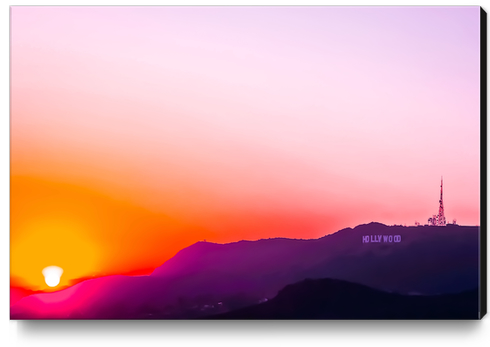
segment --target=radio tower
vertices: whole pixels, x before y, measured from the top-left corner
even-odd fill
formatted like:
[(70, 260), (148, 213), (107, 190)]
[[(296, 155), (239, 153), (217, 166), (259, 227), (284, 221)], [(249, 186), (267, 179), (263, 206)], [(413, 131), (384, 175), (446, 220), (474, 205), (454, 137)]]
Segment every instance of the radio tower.
[(443, 196), (443, 180), (441, 175), (441, 187), (439, 204), (440, 204), (439, 208), (439, 212), (437, 218), (437, 225), (440, 226), (445, 226), (446, 224), (446, 220), (444, 215)]

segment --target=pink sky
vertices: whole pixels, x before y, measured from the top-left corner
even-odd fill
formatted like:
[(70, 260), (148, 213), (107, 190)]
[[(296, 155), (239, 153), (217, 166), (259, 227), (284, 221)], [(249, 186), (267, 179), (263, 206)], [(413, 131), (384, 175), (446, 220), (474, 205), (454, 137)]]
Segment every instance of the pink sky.
[(390, 8), (316, 7), (68, 7), (12, 7), (11, 12), (11, 104), (12, 174), (86, 186), (120, 200), (202, 226), (219, 241), (279, 236), (314, 238), (347, 227), (373, 221), (412, 225), (437, 213), (440, 178), (444, 176), (446, 217), (467, 225), (479, 224), (480, 176), (479, 6), (435, 8), (423, 7)]

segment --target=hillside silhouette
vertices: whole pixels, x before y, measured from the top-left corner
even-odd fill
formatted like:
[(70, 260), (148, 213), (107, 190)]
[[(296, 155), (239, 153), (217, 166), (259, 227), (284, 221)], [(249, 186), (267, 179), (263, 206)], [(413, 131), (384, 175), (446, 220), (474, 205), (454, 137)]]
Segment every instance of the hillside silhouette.
[(384, 292), (369, 287), (340, 280), (326, 279), (315, 280), (307, 279), (306, 280), (287, 286), (279, 292), (276, 297), (266, 302), (226, 313), (206, 317), (206, 319), (478, 319), (478, 289), (455, 294), (433, 295), (434, 296), (404, 295)]
[[(30, 295), (21, 299), (11, 307), (11, 319), (61, 318), (88, 319), (143, 319), (166, 318), (195, 318), (239, 309), (276, 296), (279, 291), (288, 285), (309, 278), (316, 279), (329, 278), (347, 281), (390, 292), (431, 295), (457, 293), (478, 288), (478, 259), (479, 227), (449, 225), (445, 227), (413, 227), (387, 226), (377, 222), (351, 228), (347, 228), (321, 238), (310, 240), (288, 239), (271, 239), (220, 244), (205, 242), (198, 242), (180, 251), (154, 271), (150, 276), (111, 276), (87, 280), (67, 289), (56, 292)], [(400, 235), (401, 242), (362, 243), (362, 239), (367, 235)]]

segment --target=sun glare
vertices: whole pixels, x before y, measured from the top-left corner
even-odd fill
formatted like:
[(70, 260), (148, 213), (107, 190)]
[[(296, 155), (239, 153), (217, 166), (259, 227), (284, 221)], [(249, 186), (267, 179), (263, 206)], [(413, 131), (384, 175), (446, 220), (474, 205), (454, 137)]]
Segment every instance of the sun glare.
[(59, 267), (55, 266), (48, 266), (42, 270), (42, 273), (45, 278), (45, 280), (46, 284), (50, 287), (55, 287), (60, 283), (60, 279), (63, 272), (63, 271), (64, 270)]

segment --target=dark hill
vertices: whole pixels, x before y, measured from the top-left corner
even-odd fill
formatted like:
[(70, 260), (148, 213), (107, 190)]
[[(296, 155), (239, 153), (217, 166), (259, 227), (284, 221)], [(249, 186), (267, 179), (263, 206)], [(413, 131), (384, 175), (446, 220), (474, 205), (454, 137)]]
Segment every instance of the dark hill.
[(383, 292), (369, 287), (340, 280), (326, 279), (312, 280), (309, 279), (287, 286), (279, 292), (276, 297), (264, 303), (217, 315), (206, 317), (208, 319), (478, 319), (478, 293), (477, 289), (456, 294), (452, 294), (429, 296), (412, 296)]

